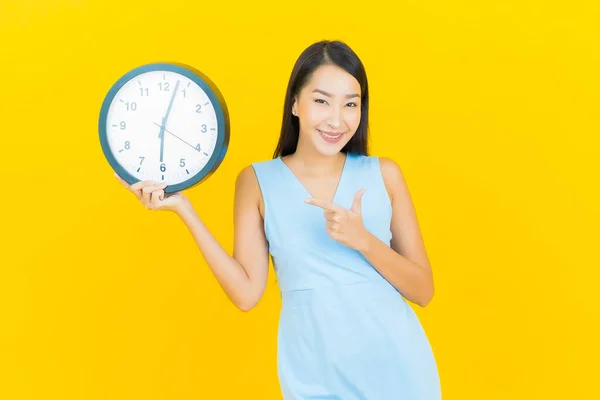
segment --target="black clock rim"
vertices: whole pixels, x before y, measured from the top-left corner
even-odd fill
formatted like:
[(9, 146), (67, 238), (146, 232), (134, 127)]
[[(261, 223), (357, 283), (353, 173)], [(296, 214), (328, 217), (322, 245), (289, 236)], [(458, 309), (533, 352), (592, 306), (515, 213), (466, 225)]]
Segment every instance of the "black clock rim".
[(158, 71), (173, 72), (181, 74), (200, 86), (205, 92), (214, 106), (217, 119), (217, 140), (215, 144), (215, 149), (206, 165), (198, 172), (185, 181), (166, 187), (164, 193), (171, 193), (188, 189), (205, 181), (216, 171), (223, 162), (229, 146), (230, 136), (230, 121), (227, 106), (223, 96), (214, 82), (206, 75), (192, 66), (178, 62), (159, 62), (142, 65), (132, 69), (119, 78), (112, 86), (104, 98), (100, 111), (99, 122), (99, 137), (102, 150), (107, 161), (114, 171), (130, 185), (141, 181), (128, 172), (117, 160), (108, 143), (107, 120), (108, 111), (118, 91), (128, 82), (137, 76), (147, 72)]

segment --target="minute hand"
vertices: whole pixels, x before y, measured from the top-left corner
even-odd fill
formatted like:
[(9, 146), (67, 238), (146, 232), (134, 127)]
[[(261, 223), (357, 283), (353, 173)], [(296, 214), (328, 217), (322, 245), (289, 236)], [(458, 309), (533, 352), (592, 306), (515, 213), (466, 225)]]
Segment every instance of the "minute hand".
[(167, 122), (175, 97), (180, 81), (177, 81), (175, 88), (172, 95), (165, 115), (162, 121), (162, 125), (159, 134), (159, 138), (161, 139), (160, 152), (160, 162), (164, 161), (163, 160), (164, 144), (164, 132)]

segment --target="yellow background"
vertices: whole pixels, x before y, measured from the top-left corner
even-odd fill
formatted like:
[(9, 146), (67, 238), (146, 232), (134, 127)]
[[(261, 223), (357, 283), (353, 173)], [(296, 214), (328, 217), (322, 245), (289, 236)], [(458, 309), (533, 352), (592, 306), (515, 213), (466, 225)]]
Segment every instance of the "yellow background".
[(108, 89), (125, 71), (151, 61), (178, 61), (194, 65), (214, 80), (223, 93), (231, 113), (232, 143), (222, 167), (205, 183), (186, 192), (211, 230), (231, 252), (233, 192), (236, 173), (251, 162), (269, 158), (277, 141), (285, 89), (294, 61), (306, 46), (323, 38), (346, 40), (363, 59), (370, 79), (373, 154), (395, 158), (403, 169), (414, 199), (436, 279), (436, 296), (428, 308), (416, 308), (437, 356), (445, 399), (600, 399), (597, 379), (599, 354), (598, 243), (599, 122), (600, 18), (596, 1), (470, 0), (443, 1), (347, 2), (296, 1), (287, 3), (162, 1), (4, 0), (0, 1), (2, 238), (0, 281), (0, 399), (279, 399), (276, 371), (276, 334), (279, 299), (273, 273), (263, 301), (250, 313), (239, 312), (224, 296), (183, 224), (174, 214), (147, 211), (117, 183), (101, 151), (97, 130), (98, 110)]

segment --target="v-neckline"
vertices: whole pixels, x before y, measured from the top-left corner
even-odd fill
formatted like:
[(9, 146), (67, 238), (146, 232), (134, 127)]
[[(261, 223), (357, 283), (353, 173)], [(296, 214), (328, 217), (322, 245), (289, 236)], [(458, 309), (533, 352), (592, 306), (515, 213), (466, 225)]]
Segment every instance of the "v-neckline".
[[(346, 153), (344, 162), (333, 197), (331, 200), (324, 200), (329, 202), (335, 204), (341, 187), (345, 177), (351, 155), (350, 153)], [(283, 166), (304, 191), (306, 195), (312, 198), (316, 198), (313, 195), (296, 175), (287, 164), (283, 161), (281, 156), (277, 157)]]

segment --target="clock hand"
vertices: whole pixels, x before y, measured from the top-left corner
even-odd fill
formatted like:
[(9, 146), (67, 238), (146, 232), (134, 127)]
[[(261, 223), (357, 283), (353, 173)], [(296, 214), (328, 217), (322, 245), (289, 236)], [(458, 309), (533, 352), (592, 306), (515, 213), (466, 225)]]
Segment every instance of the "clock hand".
[(159, 135), (160, 140), (161, 138), (160, 153), (160, 162), (163, 162), (164, 144), (164, 132), (170, 112), (173, 104), (174, 100), (180, 81), (178, 80), (177, 82), (169, 103), (166, 113), (162, 120), (162, 124), (161, 129)]
[[(194, 149), (194, 150), (198, 150), (197, 148), (181, 138), (165, 128), (164, 125), (162, 126), (154, 122), (152, 122), (156, 125), (160, 127), (161, 127), (161, 131), (166, 131), (168, 133), (172, 135), (178, 139)], [(164, 136), (164, 132), (163, 133)]]
[(160, 160), (161, 164), (163, 162), (164, 144), (164, 132), (165, 128), (164, 127), (164, 123), (165, 119), (163, 117), (162, 122), (161, 129), (159, 134), (160, 142)]

